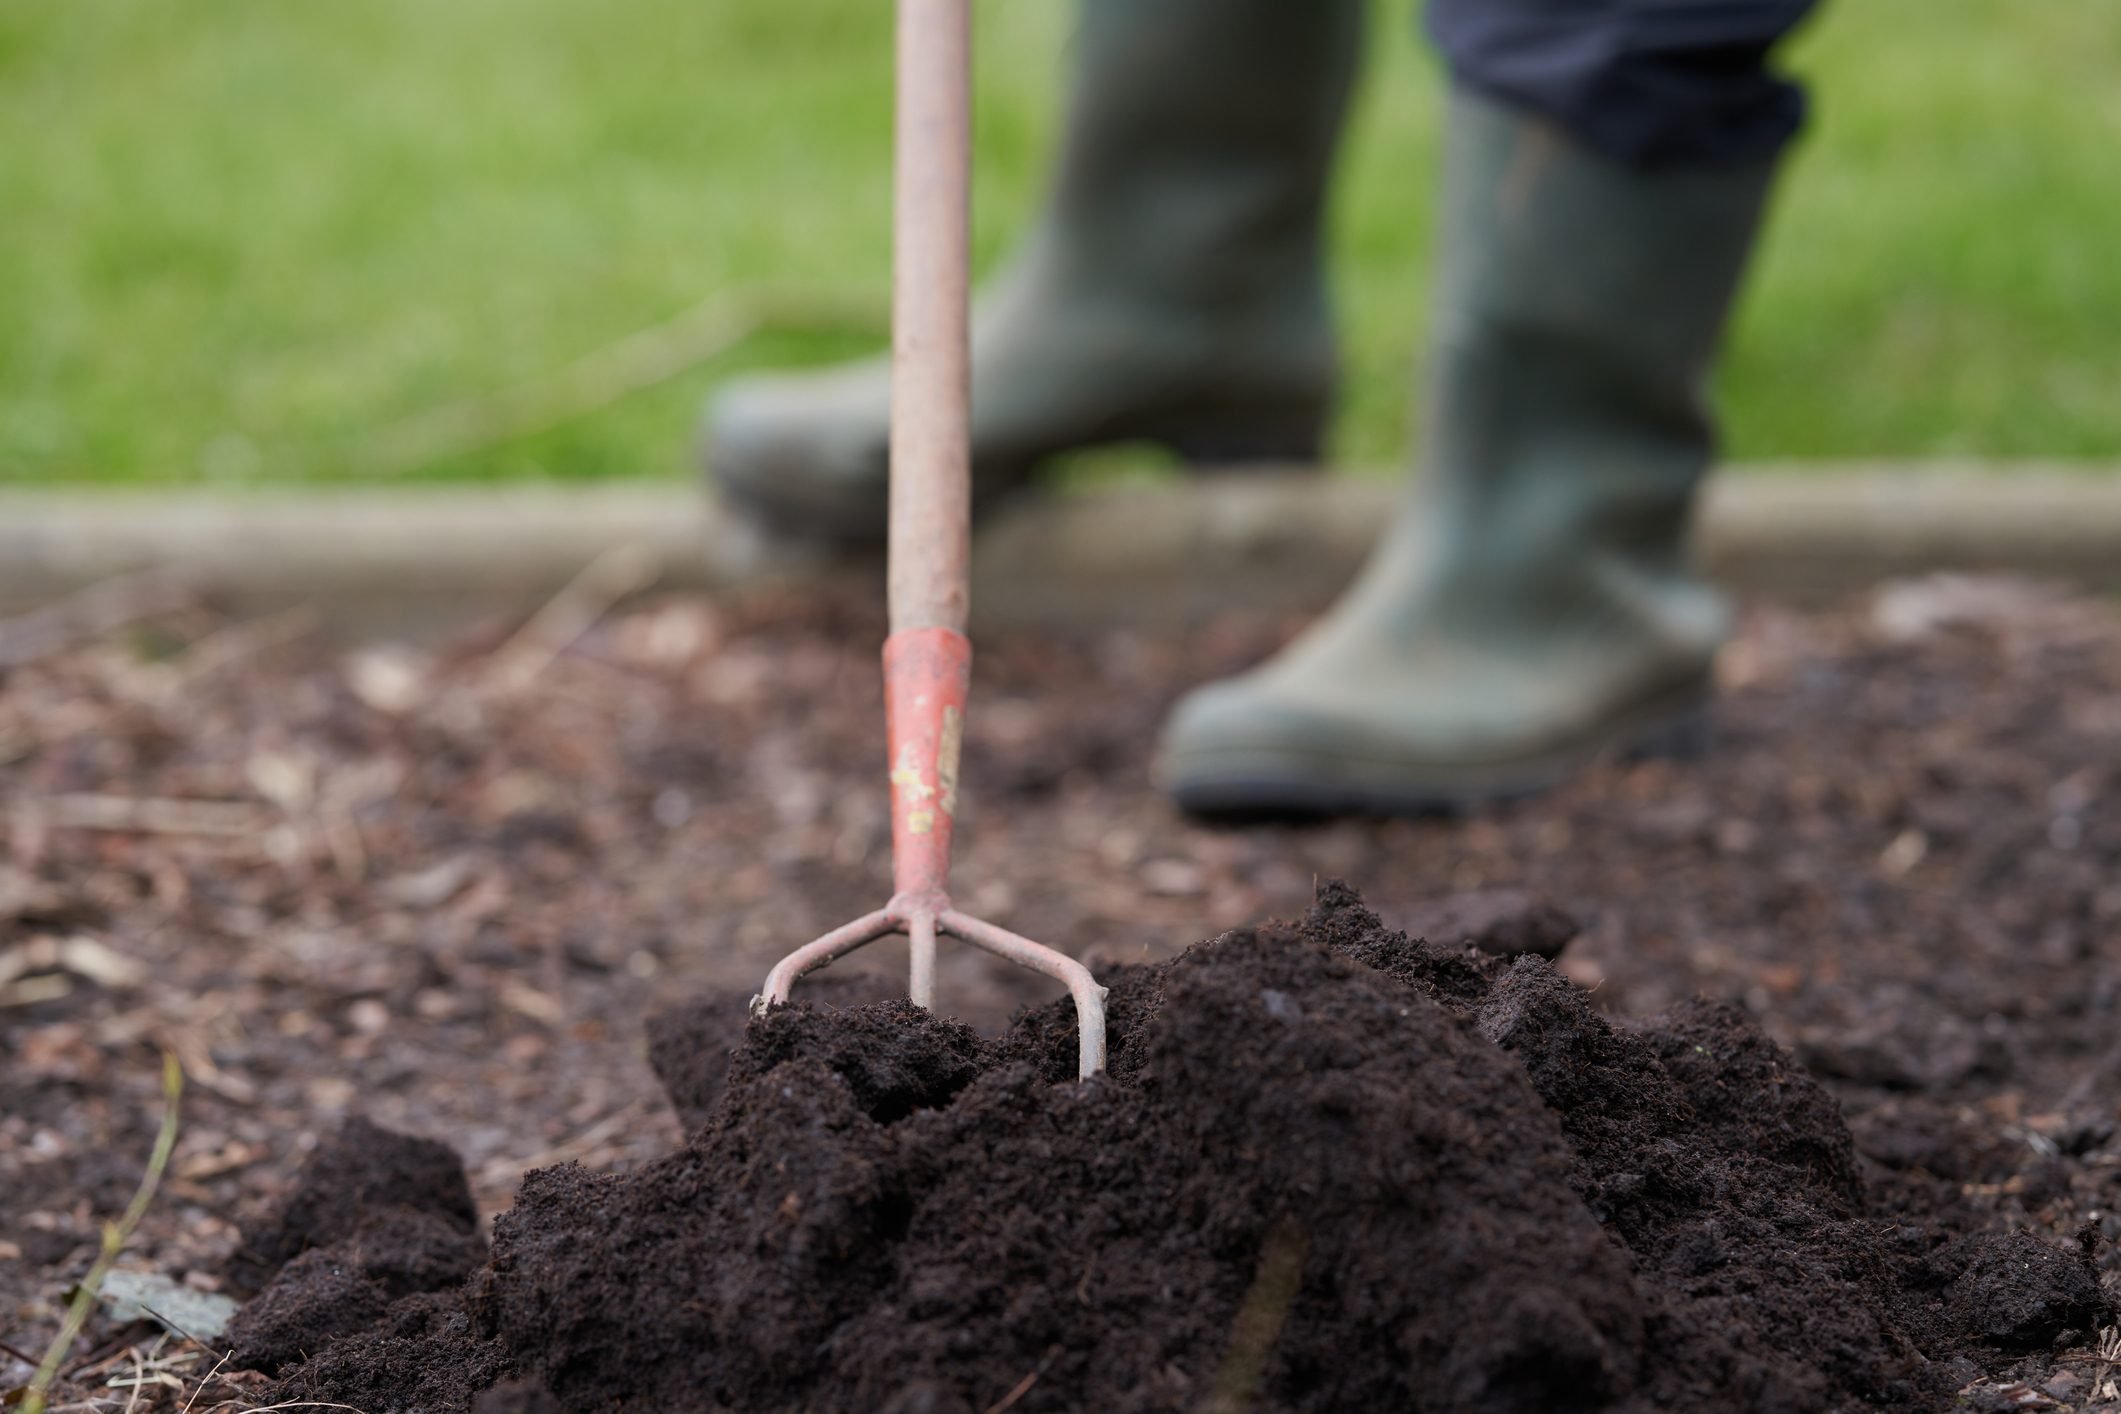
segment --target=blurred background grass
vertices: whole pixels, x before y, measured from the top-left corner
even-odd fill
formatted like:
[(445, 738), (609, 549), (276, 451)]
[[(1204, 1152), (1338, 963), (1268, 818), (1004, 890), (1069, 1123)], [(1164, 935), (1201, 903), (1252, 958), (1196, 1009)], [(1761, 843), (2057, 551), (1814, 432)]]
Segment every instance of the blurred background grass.
[[(888, 6), (822, 0), (366, 0), (347, 6), (265, 0), (0, 0), (0, 477), (21, 481), (287, 481), (395, 473), (422, 478), (681, 475), (697, 406), (715, 380), (740, 367), (829, 360), (872, 347), (882, 335), (888, 196)], [(1815, 83), (1816, 112), (1750, 287), (1723, 386), (1731, 452), (1742, 457), (2121, 457), (2121, 6), (2069, 0), (1831, 0), (1787, 58)], [(1355, 464), (1397, 460), (1425, 306), (1439, 78), (1398, 3), (1383, 5), (1336, 211), (1337, 272), (1352, 376), (1335, 450)], [(1059, 0), (981, 4), (978, 257), (991, 263), (1030, 215), (1055, 121), (1070, 7)], [(714, 348), (730, 321), (763, 320), (763, 329), (674, 377), (551, 428), (456, 454), (418, 452), (431, 412), (540, 380), (708, 301), (707, 319), (660, 352)]]

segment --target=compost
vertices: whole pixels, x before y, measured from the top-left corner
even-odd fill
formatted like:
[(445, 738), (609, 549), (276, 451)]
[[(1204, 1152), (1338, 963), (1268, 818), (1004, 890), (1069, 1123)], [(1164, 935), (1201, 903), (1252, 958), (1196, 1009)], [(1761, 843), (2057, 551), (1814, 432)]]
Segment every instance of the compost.
[[(521, 1375), (565, 1409), (954, 1411), (1068, 1409), (1774, 1410), (1948, 1407), (1984, 1358), (2080, 1340), (2109, 1316), (2089, 1247), (2061, 1252), (2028, 1235), (1959, 1230), (1873, 1205), (1835, 1100), (1734, 1007), (1691, 1002), (1635, 1028), (1615, 1027), (1544, 960), (1441, 947), (1390, 930), (1337, 883), (1298, 924), (1237, 931), (1114, 978), (1113, 1062), (1104, 1080), (1072, 1083), (1071, 1008), (1033, 1010), (996, 1041), (900, 1002), (775, 1009), (728, 1051), (740, 1001), (660, 1025), (656, 1058), (684, 1109), (704, 1118), (680, 1151), (620, 1177), (566, 1166), (534, 1172), (496, 1228), (492, 1258), (452, 1297), (413, 1296), (383, 1310), (361, 1241), (312, 1250), (284, 1269), (239, 1321), (239, 1349), (317, 1349), (277, 1394), (381, 1410), (464, 1407), (466, 1372)], [(344, 1140), (307, 1174), (288, 1213), (307, 1214), (320, 1182), (362, 1185), (339, 1204), (410, 1216), (435, 1211), (424, 1164), (403, 1203), (336, 1158)]]
[(62, 1372), (61, 1402), (84, 1410), (242, 1414), (327, 1385), (357, 1409), (963, 1408), (1360, 1406), (1529, 1407), (1727, 1408), (2113, 1409), (2121, 1351), (2106, 1293), (2121, 1273), (2121, 617), (2111, 604), (2002, 580), (1930, 580), (1815, 612), (1754, 609), (1719, 667), (1720, 746), (1698, 762), (1610, 762), (1545, 798), (1449, 820), (1205, 826), (1172, 815), (1141, 770), (1157, 719), (1179, 690), (1266, 653), (1293, 624), (1219, 618), (1189, 632), (996, 634), (976, 667), (959, 876), (965, 906), (1087, 958), (1114, 985), (1114, 1073), (1086, 1091), (1066, 1079), (1074, 1026), (1037, 986), (960, 948), (942, 956), (942, 1023), (892, 1008), (903, 981), (890, 957), (834, 969), (746, 1039), (743, 1006), (776, 955), (874, 902), (887, 873), (873, 608), (858, 594), (653, 602), (561, 644), (508, 624), (437, 647), (342, 649), (291, 618), (239, 622), (192, 604), (13, 663), (0, 702), (0, 1391), (21, 1384), (142, 1173), (159, 1118), (158, 1052), (174, 1049), (189, 1075), (176, 1153), (122, 1267), (246, 1305), (207, 1348), (140, 1316), (96, 1310)]

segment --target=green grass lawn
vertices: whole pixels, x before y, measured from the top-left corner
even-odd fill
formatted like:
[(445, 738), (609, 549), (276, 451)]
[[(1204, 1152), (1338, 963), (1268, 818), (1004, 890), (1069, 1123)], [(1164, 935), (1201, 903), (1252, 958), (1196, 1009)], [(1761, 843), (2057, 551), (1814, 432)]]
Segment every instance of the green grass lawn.
[[(397, 474), (425, 477), (670, 475), (684, 469), (694, 412), (713, 381), (740, 366), (831, 360), (879, 339), (887, 262), (889, 8), (840, 0), (370, 0), (338, 5), (267, 0), (0, 0), (0, 479), (167, 482), (372, 476), (432, 410), (524, 386), (712, 299), (765, 318), (765, 330), (677, 376), (550, 428), (461, 454), (414, 457)], [(1745, 304), (1724, 385), (1732, 451), (1746, 457), (1970, 455), (2121, 458), (2121, 6), (2082, 0), (1834, 0), (1789, 56), (1815, 83), (1817, 122), (1798, 156)], [(1336, 215), (1336, 246), (1352, 378), (1336, 449), (1349, 462), (1391, 462), (1405, 438), (1412, 363), (1424, 322), (1439, 78), (1402, 5), (1383, 7)], [(991, 263), (1029, 216), (1051, 134), (1069, 7), (1060, 0), (988, 0), (981, 5), (978, 256)]]

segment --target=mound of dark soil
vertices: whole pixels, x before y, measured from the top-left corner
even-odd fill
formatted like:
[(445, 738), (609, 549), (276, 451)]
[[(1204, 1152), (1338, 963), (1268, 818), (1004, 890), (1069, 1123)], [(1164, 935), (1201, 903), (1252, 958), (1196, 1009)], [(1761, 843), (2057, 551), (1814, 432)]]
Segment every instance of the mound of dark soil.
[[(357, 1116), (311, 1157), (287, 1199), (266, 1222), (248, 1226), (233, 1274), (252, 1283), (269, 1277), (261, 1293), (239, 1312), (228, 1333), (235, 1365), (276, 1373), (325, 1350), (341, 1337), (386, 1326), (396, 1332), (433, 1305), (403, 1299), (454, 1289), (483, 1262), (487, 1255), (461, 1161), (445, 1143), (393, 1133)], [(460, 1315), (442, 1311), (439, 1325), (453, 1331), (466, 1326)], [(459, 1382), (459, 1403), (483, 1384)]]
[(356, 1116), (309, 1158), (290, 1193), (267, 1220), (246, 1225), (234, 1272), (254, 1288), (308, 1249), (352, 1245), (363, 1247), (363, 1258), (353, 1265), (397, 1295), (454, 1284), (485, 1256), (476, 1234), (477, 1213), (460, 1159), (446, 1143), (395, 1133)]
[(2020, 1236), (1955, 1239), (1872, 1208), (1836, 1103), (1735, 1008), (1693, 1003), (1631, 1031), (1608, 1024), (1545, 962), (1409, 941), (1333, 885), (1300, 924), (1231, 933), (1171, 961), (1112, 975), (1110, 1076), (1073, 1084), (1073, 1020), (1065, 1004), (1027, 1014), (997, 1043), (901, 1004), (776, 1010), (729, 1057), (716, 1020), (660, 1025), (655, 1056), (682, 1109), (705, 1117), (682, 1150), (622, 1177), (566, 1166), (533, 1173), (496, 1227), (492, 1257), (453, 1297), (413, 1296), (293, 1370), (278, 1397), (346, 1402), (367, 1410), (468, 1409), (480, 1388), (479, 1409), (984, 1411), (1221, 1409), (1493, 1411), (1947, 1409), (1958, 1386), (2029, 1346), (2079, 1338), (2107, 1309), (2085, 1257)]

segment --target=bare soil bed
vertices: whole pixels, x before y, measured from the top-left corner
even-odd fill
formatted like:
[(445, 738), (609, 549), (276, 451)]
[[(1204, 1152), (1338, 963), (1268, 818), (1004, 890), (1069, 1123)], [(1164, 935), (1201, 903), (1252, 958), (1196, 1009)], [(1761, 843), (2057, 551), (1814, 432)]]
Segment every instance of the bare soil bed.
[[(1924, 581), (1821, 615), (1755, 611), (1725, 660), (1720, 749), (1700, 763), (1613, 764), (1548, 798), (1452, 821), (1206, 826), (1175, 817), (1144, 779), (1153, 724), (1185, 684), (1262, 654), (1288, 626), (1231, 620), (1186, 637), (1020, 635), (983, 645), (969, 725), (959, 891), (968, 907), (1097, 961), (1116, 989), (1113, 1077), (1067, 1084), (1068, 1017), (1033, 980), (949, 951), (940, 989), (962, 1026), (880, 1003), (779, 1013), (730, 1061), (739, 1006), (777, 952), (877, 902), (887, 875), (875, 615), (850, 596), (660, 604), (608, 620), (578, 642), (499, 633), (434, 655), (328, 649), (291, 621), (231, 626), (196, 608), (14, 667), (0, 685), (0, 1389), (19, 1383), (144, 1165), (157, 1118), (155, 1049), (174, 1049), (192, 1077), (176, 1159), (126, 1264), (254, 1299), (216, 1357), (99, 1315), (74, 1351), (66, 1397), (84, 1408), (242, 1410), (296, 1397), (391, 1408), (695, 1409), (1436, 1408), (2111, 1408), (2121, 1165), (2121, 612), (2004, 581)], [(883, 957), (815, 994), (839, 1005), (890, 991)]]

